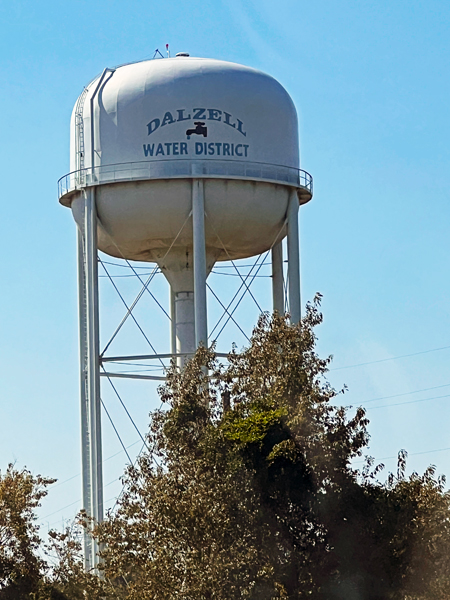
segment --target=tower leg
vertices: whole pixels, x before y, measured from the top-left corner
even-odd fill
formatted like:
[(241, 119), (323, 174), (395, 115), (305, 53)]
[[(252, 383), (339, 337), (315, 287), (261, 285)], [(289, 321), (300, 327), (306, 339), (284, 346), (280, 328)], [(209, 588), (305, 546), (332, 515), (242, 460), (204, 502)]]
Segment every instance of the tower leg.
[(171, 328), (171, 353), (174, 355), (177, 351), (177, 345), (176, 322), (176, 295), (171, 285), (170, 286), (170, 306)]
[(294, 188), (290, 194), (287, 213), (288, 230), (287, 237), (288, 263), (289, 286), (288, 286), (291, 323), (296, 324), (300, 321), (301, 317), (300, 284), (300, 266), (299, 243), (299, 227), (298, 223), (299, 203), (296, 191)]
[(206, 278), (207, 277), (206, 262), (205, 233), (204, 190), (204, 184), (202, 179), (193, 179), (192, 186), (192, 204), (193, 226), (193, 248), (194, 270), (194, 295), (195, 317), (195, 345), (196, 349), (200, 345), (208, 346), (207, 317)]
[[(78, 232), (79, 311), (80, 323), (80, 365), (81, 387), (81, 412), (83, 509), (98, 523), (103, 520), (103, 493), (102, 470), (100, 378), (99, 369), (99, 323), (97, 245), (97, 224), (94, 188), (88, 188), (85, 193), (82, 230)], [(86, 571), (98, 566), (98, 545), (86, 532), (84, 542), (84, 558)]]
[[(83, 234), (79, 227), (77, 231), (78, 251), (78, 281), (79, 303), (79, 342), (80, 364), (80, 392), (81, 414), (81, 441), (82, 463), (82, 509), (89, 513), (91, 505), (90, 464), (89, 410), (89, 397), (87, 381), (87, 312), (86, 289), (85, 252), (85, 246)], [(92, 548), (91, 537), (84, 531), (83, 547), (85, 571), (89, 571), (92, 567)]]
[(271, 252), (272, 258), (272, 285), (273, 307), (273, 311), (277, 311), (281, 317), (284, 313), (284, 292), (283, 269), (283, 254), (282, 241), (280, 241), (275, 245), (274, 245)]
[(179, 292), (175, 293), (175, 324), (176, 346), (176, 353), (182, 355), (177, 358), (177, 365), (181, 368), (195, 351), (195, 320), (194, 297), (194, 292)]

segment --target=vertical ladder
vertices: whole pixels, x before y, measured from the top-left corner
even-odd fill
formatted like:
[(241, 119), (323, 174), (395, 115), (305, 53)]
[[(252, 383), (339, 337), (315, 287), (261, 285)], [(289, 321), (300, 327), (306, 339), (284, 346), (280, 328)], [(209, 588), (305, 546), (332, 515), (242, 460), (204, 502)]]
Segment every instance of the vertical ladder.
[(89, 89), (85, 87), (78, 99), (75, 111), (75, 138), (76, 156), (75, 160), (76, 168), (76, 184), (80, 186), (84, 186), (86, 182), (85, 163), (85, 152), (84, 129), (84, 116), (83, 118), (84, 103)]

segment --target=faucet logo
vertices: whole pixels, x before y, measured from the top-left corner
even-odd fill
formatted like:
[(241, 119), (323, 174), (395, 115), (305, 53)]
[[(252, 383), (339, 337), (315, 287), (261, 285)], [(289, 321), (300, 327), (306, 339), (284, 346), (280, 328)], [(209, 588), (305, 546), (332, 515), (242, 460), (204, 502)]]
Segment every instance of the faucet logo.
[(191, 135), (203, 135), (203, 137), (207, 137), (207, 127), (205, 126), (205, 122), (196, 121), (194, 124), (196, 126), (195, 129), (189, 129), (186, 131), (187, 139), (190, 139)]

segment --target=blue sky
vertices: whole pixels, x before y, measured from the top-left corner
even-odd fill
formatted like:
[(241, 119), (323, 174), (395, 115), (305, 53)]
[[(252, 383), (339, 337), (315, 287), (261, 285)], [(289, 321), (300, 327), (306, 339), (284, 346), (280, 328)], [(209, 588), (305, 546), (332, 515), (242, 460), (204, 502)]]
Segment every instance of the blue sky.
[[(443, 1), (290, 1), (164, 2), (75, 1), (70, 3), (20, 0), (0, 6), (1, 93), (0, 98), (2, 187), (1, 348), (0, 469), (11, 462), (60, 479), (40, 513), (44, 523), (57, 524), (76, 513), (80, 496), (77, 313), (75, 228), (70, 212), (57, 204), (56, 180), (69, 170), (69, 119), (74, 102), (85, 84), (105, 67), (150, 57), (169, 42), (172, 51), (239, 62), (263, 70), (278, 79), (291, 94), (299, 114), (302, 167), (314, 175), (315, 197), (301, 212), (302, 302), (306, 302), (319, 290), (323, 295), (324, 324), (318, 329), (320, 353), (335, 355), (329, 380), (337, 387), (348, 384), (344, 403), (370, 407), (371, 452), (376, 458), (393, 457), (401, 447), (410, 452), (409, 469), (422, 470), (432, 462), (440, 473), (450, 473), (450, 422), (449, 207), (448, 180), (450, 124), (449, 113), (450, 5)], [(155, 387), (137, 382), (127, 385), (117, 385), (142, 432), (146, 429), (148, 411), (159, 404)], [(112, 482), (104, 494), (110, 505), (121, 486), (116, 482), (127, 459), (105, 418), (105, 484)], [(138, 436), (109, 389), (104, 398), (132, 458), (139, 449)], [(124, 312), (102, 278), (104, 342)], [(151, 303), (141, 305), (139, 316), (158, 337), (168, 334)], [(239, 321), (248, 332), (258, 313), (247, 300), (240, 309)], [(264, 309), (270, 307), (270, 279), (261, 277), (255, 284)], [(230, 278), (217, 276), (212, 283), (223, 298), (232, 296)], [(137, 349), (131, 324), (124, 329), (121, 348)], [(223, 348), (245, 339), (230, 326), (221, 342)], [(119, 279), (128, 299), (136, 291), (130, 278)], [(160, 280), (154, 290), (164, 301), (167, 290)], [(392, 470), (396, 460), (383, 460)]]

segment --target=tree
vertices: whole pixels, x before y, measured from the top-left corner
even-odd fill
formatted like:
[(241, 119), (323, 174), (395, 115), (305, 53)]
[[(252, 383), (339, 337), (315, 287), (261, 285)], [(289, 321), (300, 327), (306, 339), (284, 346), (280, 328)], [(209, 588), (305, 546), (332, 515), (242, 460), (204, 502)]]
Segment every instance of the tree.
[[(404, 473), (405, 454), (400, 455), (400, 471), (382, 486), (375, 477), (383, 465), (373, 468), (370, 458), (361, 473), (352, 467), (352, 459), (362, 455), (368, 443), (367, 420), (360, 407), (350, 419), (345, 408), (334, 405), (337, 395), (324, 378), (330, 359), (321, 359), (316, 355), (314, 329), (321, 321), (318, 297), (299, 327), (291, 327), (283, 317), (262, 315), (248, 347), (242, 354), (233, 349), (227, 366), (220, 365), (212, 350), (201, 349), (182, 373), (173, 368), (160, 392), (169, 410), (152, 413), (146, 451), (125, 475), (125, 490), (116, 510), (97, 531), (106, 548), (102, 555), (107, 594), (128, 599), (209, 599), (340, 598), (389, 599), (444, 599), (450, 594), (450, 574), (447, 566), (449, 501), (442, 479), (435, 480), (433, 469), (406, 479)], [(205, 368), (213, 375), (208, 381)]]
[(48, 487), (57, 480), (39, 475), (35, 476), (27, 469), (18, 470), (10, 463), (4, 473), (0, 473), (0, 600), (83, 600), (87, 597), (91, 600), (96, 600), (102, 588), (99, 578), (92, 574), (84, 573), (80, 545), (71, 528), (61, 533), (50, 531), (48, 544), (44, 542), (39, 533), (36, 510), (40, 507), (41, 501), (48, 493)]
[(47, 494), (47, 487), (56, 480), (39, 476), (34, 476), (26, 469), (18, 471), (11, 463), (4, 474), (0, 473), (0, 599), (5, 600), (15, 600), (24, 598), (49, 599), (58, 597), (44, 579), (47, 566), (45, 561), (39, 554), (41, 543), (37, 526), (35, 522), (37, 518), (35, 512), (41, 501)]
[[(38, 562), (35, 571), (48, 588), (68, 600), (174, 600), (289, 599), (338, 600), (443, 600), (450, 597), (449, 530), (450, 498), (443, 478), (437, 478), (432, 466), (422, 475), (405, 476), (406, 452), (399, 452), (398, 472), (380, 484), (379, 473), (383, 467), (367, 457), (361, 471), (354, 468), (352, 461), (366, 452), (369, 439), (366, 413), (360, 407), (351, 414), (337, 402), (339, 394), (324, 379), (330, 359), (320, 359), (315, 352), (315, 327), (322, 321), (317, 297), (299, 326), (290, 326), (284, 317), (262, 315), (253, 333), (249, 347), (240, 353), (234, 348), (224, 366), (210, 349), (201, 348), (181, 373), (174, 365), (160, 393), (167, 408), (152, 413), (145, 451), (124, 475), (124, 491), (116, 507), (94, 531), (102, 547), (101, 577), (83, 572), (80, 548), (70, 531), (51, 534), (51, 544), (57, 563), (51, 568)], [(37, 541), (30, 533), (32, 564)], [(11, 546), (14, 555), (20, 546)]]

